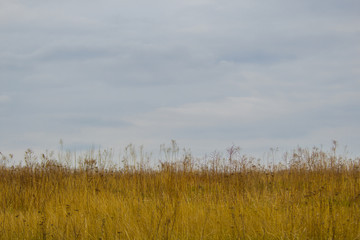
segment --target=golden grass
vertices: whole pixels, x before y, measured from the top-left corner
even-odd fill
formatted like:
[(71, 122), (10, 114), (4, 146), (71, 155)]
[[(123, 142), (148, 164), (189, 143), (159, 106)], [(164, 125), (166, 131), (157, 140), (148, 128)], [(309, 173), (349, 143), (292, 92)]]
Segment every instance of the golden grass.
[[(36, 163), (34, 153), (28, 150), (25, 155), (25, 164), (11, 167), (4, 165), (0, 170), (0, 239), (360, 239), (360, 204), (359, 159), (349, 159), (337, 155), (334, 150), (327, 153), (315, 148), (310, 151), (306, 149), (298, 149), (285, 157), (282, 163), (265, 166), (245, 156), (239, 156), (237, 148), (229, 149), (230, 156), (226, 158), (216, 154), (203, 163), (197, 162), (187, 153), (168, 162), (160, 162), (159, 168), (151, 168), (146, 164), (129, 165), (129, 157), (123, 159), (122, 168), (100, 167), (100, 163), (104, 163), (103, 155), (88, 154), (82, 158), (78, 157), (78, 165), (76, 169), (53, 159), (51, 154), (43, 154)], [(58, 156), (66, 158), (66, 154)]]

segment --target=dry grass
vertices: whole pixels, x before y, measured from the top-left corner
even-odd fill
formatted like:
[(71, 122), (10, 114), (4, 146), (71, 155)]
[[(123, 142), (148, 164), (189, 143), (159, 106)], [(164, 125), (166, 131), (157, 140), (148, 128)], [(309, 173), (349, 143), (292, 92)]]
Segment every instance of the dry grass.
[[(251, 158), (239, 155), (239, 148), (229, 148), (227, 158), (215, 153), (201, 163), (186, 152), (180, 156), (174, 142), (172, 147), (164, 150), (165, 160), (159, 162), (159, 168), (150, 167), (146, 155), (129, 145), (122, 159), (121, 167), (111, 164), (112, 155), (110, 151), (92, 152), (76, 158), (68, 153), (60, 153), (56, 159), (52, 153), (46, 153), (37, 158), (29, 149), (25, 155), (25, 164), (11, 167), (4, 163), (11, 160), (2, 155), (3, 165), (0, 170), (0, 239), (7, 239), (360, 239), (360, 205), (359, 158), (351, 159), (336, 155), (336, 143), (331, 151), (325, 152), (316, 148), (310, 150), (298, 149), (285, 156), (282, 163), (265, 166)], [(76, 169), (69, 165), (70, 160), (78, 163)]]

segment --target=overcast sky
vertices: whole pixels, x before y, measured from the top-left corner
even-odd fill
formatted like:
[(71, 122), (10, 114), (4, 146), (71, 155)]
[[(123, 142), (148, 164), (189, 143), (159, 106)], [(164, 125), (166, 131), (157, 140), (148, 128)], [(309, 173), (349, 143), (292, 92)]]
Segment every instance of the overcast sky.
[(297, 146), (328, 146), (334, 138), (352, 153), (360, 154), (360, 0), (274, 0), (270, 1), (250, 0), (82, 0), (45, 1), (41, 0), (0, 0), (0, 151), (8, 153), (33, 149), (57, 149), (60, 138), (70, 148), (81, 150), (94, 146), (121, 148), (130, 143), (141, 145), (150, 150), (158, 150), (160, 145), (175, 139), (181, 147), (185, 147), (200, 155), (217, 150), (223, 150), (233, 144), (238, 145), (246, 152), (263, 153), (272, 148), (291, 149)]

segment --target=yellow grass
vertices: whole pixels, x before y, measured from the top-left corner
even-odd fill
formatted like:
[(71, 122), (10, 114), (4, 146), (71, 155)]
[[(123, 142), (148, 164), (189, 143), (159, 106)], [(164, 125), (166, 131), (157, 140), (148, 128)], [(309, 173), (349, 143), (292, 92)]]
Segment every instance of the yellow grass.
[[(360, 239), (360, 204), (359, 159), (350, 159), (336, 154), (334, 145), (333, 151), (325, 152), (315, 148), (311, 150), (298, 149), (286, 156), (281, 163), (265, 166), (245, 156), (240, 156), (236, 148), (229, 149), (230, 154), (226, 158), (215, 153), (205, 162), (196, 162), (188, 152), (180, 156), (169, 153), (167, 162), (159, 162), (159, 168), (149, 167), (143, 156), (136, 156), (135, 152), (123, 159), (121, 168), (104, 164), (104, 155), (91, 153), (77, 159), (76, 169), (65, 163), (70, 155), (60, 153), (58, 160), (48, 153), (41, 155), (35, 162), (35, 156), (29, 149), (25, 155), (25, 164), (13, 167), (3, 164), (0, 173), (0, 239)], [(134, 165), (129, 163), (134, 157), (143, 158)], [(2, 156), (4, 161), (12, 160)]]

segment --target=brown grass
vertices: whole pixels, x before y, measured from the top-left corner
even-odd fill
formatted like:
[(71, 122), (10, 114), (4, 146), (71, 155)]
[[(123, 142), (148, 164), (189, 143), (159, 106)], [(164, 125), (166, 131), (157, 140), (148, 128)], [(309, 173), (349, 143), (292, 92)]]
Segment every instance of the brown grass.
[(238, 148), (229, 149), (227, 158), (215, 153), (210, 157), (202, 161), (197, 161), (187, 152), (181, 155), (173, 151), (175, 145), (169, 150), (164, 160), (159, 161), (159, 168), (151, 167), (141, 149), (136, 153), (134, 146), (128, 146), (120, 167), (111, 163), (112, 153), (108, 151), (96, 153), (94, 151), (76, 158), (77, 168), (72, 167), (68, 164), (70, 159), (75, 162), (74, 156), (67, 153), (60, 153), (57, 160), (52, 152), (37, 156), (29, 149), (25, 154), (25, 164), (12, 167), (3, 163), (12, 159), (2, 156), (3, 164), (0, 170), (0, 239), (360, 239), (360, 205), (359, 158), (351, 159), (336, 154), (336, 143), (333, 148), (329, 153), (318, 149), (298, 149), (284, 156), (282, 162), (266, 166), (249, 157), (240, 155)]

